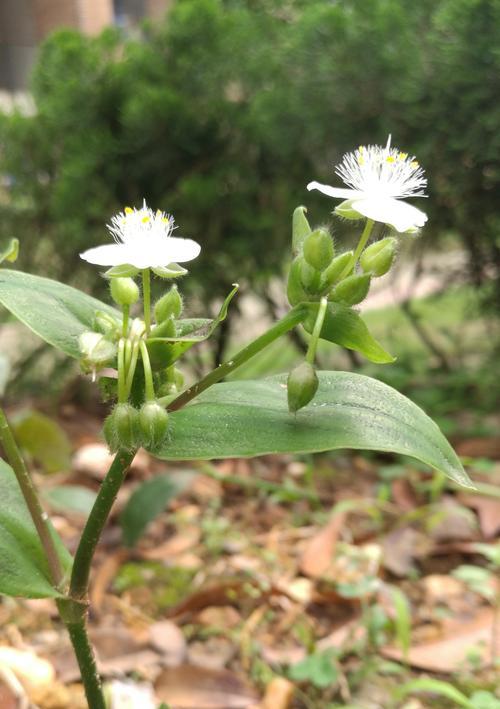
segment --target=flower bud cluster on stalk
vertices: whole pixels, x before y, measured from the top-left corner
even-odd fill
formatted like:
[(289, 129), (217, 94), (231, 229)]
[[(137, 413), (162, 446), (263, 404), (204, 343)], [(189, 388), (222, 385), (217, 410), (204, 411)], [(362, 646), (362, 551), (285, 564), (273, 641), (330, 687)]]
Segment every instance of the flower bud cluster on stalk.
[[(141, 209), (128, 208), (113, 218), (108, 228), (115, 241), (113, 245), (97, 247), (86, 251), (81, 257), (90, 262), (112, 267), (104, 274), (109, 279), (111, 297), (122, 312), (121, 322), (117, 313), (97, 311), (94, 317), (94, 330), (83, 333), (79, 340), (82, 370), (93, 375), (106, 368), (116, 368), (117, 374), (111, 389), (118, 401), (104, 423), (104, 435), (112, 452), (122, 448), (130, 451), (141, 446), (153, 452), (163, 444), (168, 436), (169, 420), (167, 411), (157, 399), (162, 396), (176, 395), (185, 383), (181, 372), (175, 367), (171, 340), (176, 341), (178, 330), (177, 322), (182, 314), (183, 302), (176, 284), (172, 285), (151, 308), (150, 297), (150, 283), (151, 271), (160, 278), (170, 280), (186, 274), (187, 270), (177, 263), (195, 259), (201, 248), (192, 240), (173, 237), (174, 222), (172, 217), (158, 210), (154, 213), (145, 203)], [(143, 317), (130, 318), (130, 311), (141, 298), (141, 289), (134, 279), (142, 274)]]

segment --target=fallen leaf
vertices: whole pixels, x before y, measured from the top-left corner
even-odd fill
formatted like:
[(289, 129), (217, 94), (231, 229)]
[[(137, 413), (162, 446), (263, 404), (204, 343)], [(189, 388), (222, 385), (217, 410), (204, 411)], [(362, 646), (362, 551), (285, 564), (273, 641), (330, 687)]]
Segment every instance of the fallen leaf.
[(402, 527), (394, 530), (384, 537), (382, 544), (383, 554), (382, 563), (383, 567), (398, 577), (408, 577), (415, 569), (414, 561), (428, 553), (432, 545), (427, 536), (410, 527)]
[(199, 542), (201, 535), (200, 527), (194, 526), (189, 526), (171, 537), (163, 543), (151, 549), (141, 549), (139, 553), (144, 558), (150, 560), (163, 560), (186, 552)]
[(185, 661), (187, 649), (186, 640), (180, 628), (172, 622), (168, 620), (163, 620), (152, 624), (149, 628), (150, 642), (153, 648), (162, 654), (162, 660), (166, 665), (170, 667), (179, 665)]
[(55, 671), (53, 665), (46, 660), (39, 657), (32, 652), (4, 646), (0, 648), (0, 667), (12, 671), (22, 684), (28, 689), (33, 686), (50, 685), (55, 679)]
[(121, 566), (127, 559), (130, 553), (127, 549), (120, 549), (115, 553), (107, 557), (101, 565), (97, 568), (92, 576), (90, 591), (90, 599), (93, 614), (101, 611), (105, 595), (111, 583), (116, 577)]
[(266, 689), (265, 695), (262, 701), (262, 709), (289, 709), (293, 698), (295, 688), (293, 684), (288, 680), (282, 677), (275, 677), (268, 685)]
[(236, 649), (233, 643), (226, 638), (219, 636), (213, 636), (204, 641), (195, 641), (190, 643), (188, 649), (188, 660), (189, 664), (217, 670), (226, 667), (229, 662), (235, 655)]
[(109, 709), (133, 709), (137, 707), (141, 709), (156, 709), (157, 705), (153, 693), (151, 686), (143, 684), (115, 680), (105, 685), (106, 698), (109, 704)]
[[(443, 623), (442, 636), (424, 643), (412, 645), (409, 650), (406, 660), (411, 666), (416, 668), (439, 673), (451, 673), (461, 670), (466, 663), (471, 650), (477, 651), (478, 655), (481, 659), (482, 668), (492, 665), (492, 654), (493, 632), (495, 628), (493, 608), (485, 608), (470, 621), (466, 621), (458, 619)], [(403, 661), (403, 653), (399, 648), (389, 647), (381, 650), (383, 656), (399, 661)], [(495, 640), (496, 655), (500, 654), (500, 627), (496, 627)]]
[(159, 675), (155, 683), (156, 694), (158, 699), (171, 705), (176, 709), (246, 709), (256, 702), (257, 697), (252, 689), (248, 686), (236, 675), (226, 670), (215, 670), (186, 664), (173, 669), (167, 668)]
[(334, 514), (327, 525), (311, 538), (307, 544), (302, 554), (299, 564), (300, 571), (306, 576), (317, 578), (323, 575), (329, 567), (332, 562), (336, 544), (346, 516), (343, 514)]
[(434, 506), (435, 514), (435, 522), (431, 523), (428, 531), (431, 538), (436, 542), (451, 541), (467, 541), (477, 539), (477, 529), (474, 515), (465, 507), (459, 504), (456, 499), (450, 496), (445, 496), (439, 503)]
[(500, 500), (492, 498), (477, 495), (462, 495), (460, 499), (466, 505), (476, 510), (479, 520), (479, 525), (483, 536), (487, 539), (494, 538), (500, 530)]
[(465, 440), (457, 441), (454, 447), (458, 455), (462, 457), (475, 458), (486, 458), (494, 460), (500, 460), (500, 439), (496, 437), (478, 437)]
[(393, 500), (399, 509), (403, 512), (409, 512), (418, 507), (418, 501), (414, 491), (409, 481), (405, 478), (396, 478), (392, 483), (391, 487)]

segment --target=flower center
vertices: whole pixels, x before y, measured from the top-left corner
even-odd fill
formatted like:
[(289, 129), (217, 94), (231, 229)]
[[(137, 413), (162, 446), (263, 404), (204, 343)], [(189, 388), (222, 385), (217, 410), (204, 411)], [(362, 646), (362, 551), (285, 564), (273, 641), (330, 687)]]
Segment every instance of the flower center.
[(349, 186), (353, 189), (364, 193), (368, 196), (376, 196), (398, 198), (420, 196), (425, 196), (424, 192), (427, 182), (423, 170), (413, 156), (390, 147), (389, 140), (386, 147), (376, 146), (361, 146), (353, 152), (347, 153), (340, 164), (336, 168), (337, 175)]

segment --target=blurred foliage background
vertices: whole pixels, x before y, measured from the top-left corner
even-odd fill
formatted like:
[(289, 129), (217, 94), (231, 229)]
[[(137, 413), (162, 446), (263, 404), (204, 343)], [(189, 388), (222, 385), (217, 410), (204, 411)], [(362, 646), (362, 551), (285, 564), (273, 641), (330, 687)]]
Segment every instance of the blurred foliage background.
[[(105, 287), (102, 278), (77, 257), (80, 250), (107, 241), (104, 221), (127, 204), (138, 205), (143, 199), (174, 214), (181, 234), (200, 240), (203, 250), (182, 287), (204, 303), (218, 299), (236, 279), (261, 296), (271, 309), (278, 307), (268, 287), (270, 277), (280, 273), (289, 258), (290, 218), (295, 205), (306, 203), (312, 223), (332, 223), (333, 202), (304, 188), (310, 179), (332, 183), (334, 165), (344, 153), (362, 143), (384, 143), (391, 132), (394, 144), (416, 155), (429, 176), (428, 200), (419, 206), (429, 212), (429, 222), (419, 240), (412, 242), (412, 256), (460, 248), (467, 254), (465, 280), (471, 285), (456, 324), (460, 333), (463, 318), (473, 319), (500, 300), (500, 211), (498, 207), (500, 176), (500, 4), (499, 0), (271, 0), (177, 0), (162, 24), (145, 23), (133, 37), (113, 28), (93, 39), (69, 30), (55, 32), (41, 47), (30, 85), (36, 109), (33, 115), (0, 114), (0, 238), (16, 236), (22, 241), (19, 268), (58, 278), (98, 293)], [(481, 365), (491, 381), (491, 357), (495, 350), (493, 329), (488, 327), (488, 347), (481, 347)], [(444, 353), (437, 354), (424, 342), (438, 369), (451, 369)], [(218, 359), (227, 347), (228, 328), (223, 328), (216, 355)], [(407, 312), (418, 332), (419, 314)], [(334, 223), (340, 240), (347, 226)], [(473, 331), (474, 347), (484, 334)]]

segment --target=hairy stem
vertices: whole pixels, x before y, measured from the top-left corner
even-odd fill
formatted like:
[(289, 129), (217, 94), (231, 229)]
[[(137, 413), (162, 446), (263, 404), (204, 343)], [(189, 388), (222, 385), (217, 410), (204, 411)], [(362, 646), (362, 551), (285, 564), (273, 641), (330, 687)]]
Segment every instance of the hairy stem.
[(25, 501), (36, 529), (46, 556), (52, 581), (55, 587), (61, 589), (64, 577), (62, 567), (48, 523), (48, 517), (42, 508), (34, 485), (13, 435), (4, 412), (0, 407), (0, 441), (5, 452), (6, 457), (15, 474)]
[(91, 563), (103, 529), (106, 523), (112, 506), (125, 477), (127, 471), (137, 451), (127, 451), (121, 448), (117, 453), (111, 466), (102, 484), (85, 526), (75, 555), (69, 593), (70, 597), (75, 600), (85, 599), (87, 595)]
[[(232, 359), (208, 373), (205, 377), (183, 392), (172, 401), (168, 402), (168, 397), (165, 402), (169, 411), (174, 411), (180, 409), (202, 392), (228, 375), (274, 341), (299, 324), (305, 319), (308, 313), (307, 306), (302, 304), (295, 307), (265, 333), (236, 354)], [(161, 398), (159, 403), (163, 403)]]
[(94, 653), (87, 634), (85, 620), (81, 620), (73, 623), (66, 623), (67, 628), (75, 654), (79, 667), (89, 709), (106, 709), (106, 704), (102, 689), (101, 681), (97, 670)]
[(355, 269), (357, 262), (369, 239), (374, 226), (374, 220), (367, 219), (365, 226), (355, 250), (352, 260), (347, 266), (341, 274), (338, 280), (340, 281), (348, 275), (351, 271)]

